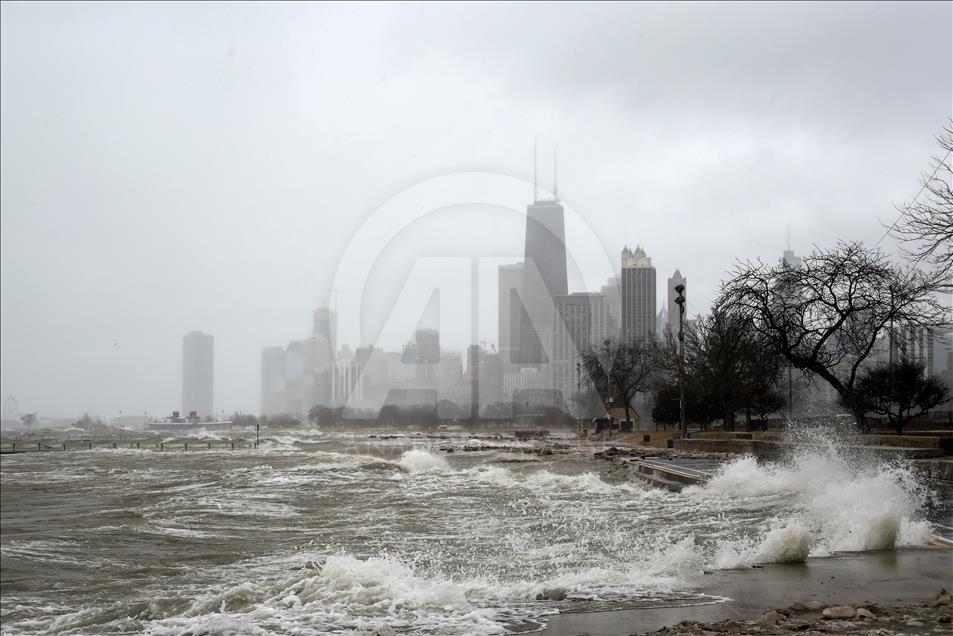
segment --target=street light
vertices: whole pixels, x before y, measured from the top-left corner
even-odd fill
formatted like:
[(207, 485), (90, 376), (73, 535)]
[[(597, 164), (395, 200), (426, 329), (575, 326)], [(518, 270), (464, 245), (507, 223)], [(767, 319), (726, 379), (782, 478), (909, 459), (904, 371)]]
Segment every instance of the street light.
[(678, 284), (674, 289), (677, 294), (674, 301), (679, 307), (678, 353), (679, 357), (678, 373), (679, 389), (680, 429), (682, 437), (687, 437), (687, 425), (685, 404), (684, 359), (684, 322), (685, 304), (686, 300), (685, 295), (685, 284)]

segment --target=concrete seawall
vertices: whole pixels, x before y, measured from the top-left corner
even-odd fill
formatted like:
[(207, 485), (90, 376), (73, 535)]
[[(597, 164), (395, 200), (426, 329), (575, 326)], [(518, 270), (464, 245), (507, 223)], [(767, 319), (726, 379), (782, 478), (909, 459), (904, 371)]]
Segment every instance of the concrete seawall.
[[(675, 450), (703, 452), (746, 454), (765, 460), (776, 460), (787, 452), (797, 449), (801, 445), (793, 443), (756, 439), (704, 438), (693, 437), (689, 439), (679, 439), (674, 441)], [(945, 456), (946, 451), (935, 442), (932, 446), (926, 445), (908, 446), (871, 444), (861, 444), (848, 447), (860, 453), (867, 453), (885, 458), (933, 458)], [(871, 441), (879, 441), (881, 437), (889, 444), (892, 440), (887, 436), (874, 436), (879, 438)], [(916, 438), (924, 440), (937, 440), (940, 438)]]

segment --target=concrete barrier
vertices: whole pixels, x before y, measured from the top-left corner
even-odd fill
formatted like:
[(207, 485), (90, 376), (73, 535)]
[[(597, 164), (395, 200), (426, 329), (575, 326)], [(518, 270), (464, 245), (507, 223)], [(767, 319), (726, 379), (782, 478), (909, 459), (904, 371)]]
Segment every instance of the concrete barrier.
[(911, 448), (943, 448), (947, 454), (953, 454), (953, 438), (948, 437), (917, 435), (865, 435), (860, 437), (860, 442), (866, 445), (887, 446)]
[[(723, 439), (692, 439), (675, 439), (674, 446), (675, 450), (720, 453), (748, 454), (763, 460), (777, 460), (786, 452), (795, 450), (803, 445), (765, 440)], [(938, 447), (920, 447), (914, 446), (904, 447), (870, 444), (853, 445), (846, 447), (858, 452), (862, 452), (884, 458), (930, 458), (944, 455), (944, 450)]]
[(953, 459), (947, 459), (923, 459), (915, 460), (914, 464), (920, 472), (932, 478), (953, 481)]
[(783, 449), (780, 445), (774, 442), (748, 439), (693, 439), (676, 439), (673, 446), (676, 450), (719, 453), (750, 454), (760, 459), (770, 460), (779, 458), (782, 453)]

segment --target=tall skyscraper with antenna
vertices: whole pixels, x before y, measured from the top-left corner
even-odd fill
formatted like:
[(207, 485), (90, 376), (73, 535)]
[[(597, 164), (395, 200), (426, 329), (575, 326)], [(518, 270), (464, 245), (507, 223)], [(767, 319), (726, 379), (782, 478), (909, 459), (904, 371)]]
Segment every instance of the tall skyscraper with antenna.
[(533, 202), (527, 208), (522, 294), (523, 304), (521, 319), (519, 345), (520, 349), (519, 362), (525, 364), (541, 364), (548, 361), (542, 344), (551, 342), (553, 329), (553, 297), (567, 295), (567, 265), (565, 243), (564, 209), (559, 200), (556, 179), (555, 152), (554, 166), (553, 198), (540, 200), (537, 173), (536, 151), (534, 145), (534, 185)]
[(790, 245), (790, 227), (788, 227), (787, 236), (787, 249), (783, 253), (783, 262), (788, 266), (794, 269), (800, 268), (801, 258), (796, 256)]

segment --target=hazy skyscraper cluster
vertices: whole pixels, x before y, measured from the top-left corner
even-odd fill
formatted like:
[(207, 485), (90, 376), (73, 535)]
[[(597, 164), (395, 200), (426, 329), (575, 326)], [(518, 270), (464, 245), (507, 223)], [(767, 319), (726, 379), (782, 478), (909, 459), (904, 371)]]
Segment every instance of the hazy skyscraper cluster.
[(465, 365), (461, 352), (442, 349), (439, 328), (418, 328), (399, 352), (387, 352), (374, 347), (360, 347), (353, 353), (347, 345), (337, 346), (336, 313), (327, 306), (315, 310), (311, 337), (280, 347), (265, 347), (261, 353), (261, 411), (267, 415), (287, 412), (302, 415), (315, 405), (374, 411), (387, 405), (436, 407), (441, 417), (468, 418), (530, 414), (548, 406), (571, 412), (575, 396), (592, 388), (584, 372), (581, 355), (608, 338), (635, 341), (656, 339), (677, 328), (677, 315), (663, 309), (674, 304), (674, 285), (687, 282), (678, 270), (668, 281), (662, 313), (657, 313), (657, 272), (643, 247), (622, 249), (619, 270), (598, 291), (568, 290), (565, 211), (554, 185), (552, 198), (540, 199), (538, 187), (526, 210), (524, 259), (498, 268), (497, 311), (498, 347), (475, 341), (467, 348)]
[[(657, 325), (656, 271), (643, 248), (623, 248), (619, 274), (610, 278), (598, 292), (577, 291), (570, 294), (567, 283), (564, 210), (554, 184), (552, 200), (541, 200), (534, 194), (534, 200), (527, 208), (524, 261), (500, 266), (498, 271), (499, 299), (498, 329), (502, 361), (500, 393), (503, 399), (521, 407), (531, 407), (530, 401), (535, 399), (539, 406), (572, 410), (574, 396), (592, 388), (583, 370), (581, 355), (608, 338), (632, 341), (653, 339), (661, 336), (667, 327)], [(674, 302), (673, 281), (686, 282), (677, 270), (669, 285), (669, 303)]]

